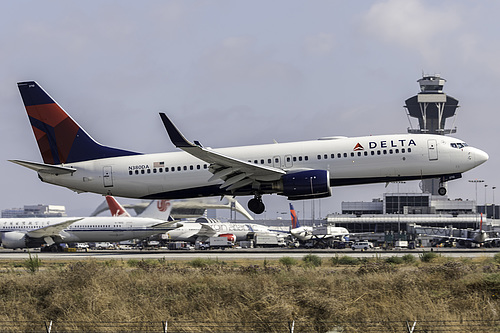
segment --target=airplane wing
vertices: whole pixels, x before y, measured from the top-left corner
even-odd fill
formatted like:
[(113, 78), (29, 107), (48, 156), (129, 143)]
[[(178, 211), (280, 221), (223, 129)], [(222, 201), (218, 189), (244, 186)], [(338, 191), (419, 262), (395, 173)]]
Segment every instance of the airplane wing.
[(286, 172), (281, 169), (263, 165), (259, 165), (224, 155), (207, 148), (202, 147), (197, 141), (195, 144), (187, 140), (171, 121), (164, 113), (160, 113), (161, 118), (172, 142), (175, 146), (196, 157), (210, 164), (210, 171), (213, 175), (208, 182), (218, 179), (225, 181), (219, 188), (225, 188), (229, 191), (234, 191), (240, 188), (251, 184), (255, 182), (264, 181), (270, 181), (279, 180)]
[(201, 228), (199, 232), (198, 231), (198, 236), (202, 236), (209, 237), (217, 235), (217, 233), (213, 228), (206, 224), (201, 224)]
[(175, 229), (181, 226), (182, 225), (178, 225), (179, 223), (179, 221), (169, 221), (167, 222), (162, 222), (151, 226), (152, 228), (165, 229)]
[(83, 219), (84, 218), (76, 218), (78, 219), (74, 219), (65, 221), (55, 224), (44, 227), (34, 230), (27, 232), (27, 236), (34, 238), (41, 238), (55, 236), (59, 235), (59, 233), (70, 225)]
[(73, 173), (77, 171), (76, 169), (67, 167), (51, 165), (47, 164), (27, 161), (15, 160), (8, 160), (11, 162), (22, 166), (33, 170), (37, 172), (41, 172), (44, 173), (57, 175), (60, 174), (64, 174)]

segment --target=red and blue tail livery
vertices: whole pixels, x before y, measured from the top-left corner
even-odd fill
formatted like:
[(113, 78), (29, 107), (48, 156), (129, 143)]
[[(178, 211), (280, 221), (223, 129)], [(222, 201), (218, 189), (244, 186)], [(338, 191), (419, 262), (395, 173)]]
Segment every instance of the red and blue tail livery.
[(44, 163), (54, 165), (78, 162), (113, 157), (138, 155), (139, 153), (104, 146), (98, 143), (83, 130), (35, 81), (18, 82), (18, 87), (32, 127), (34, 135), (38, 144)]
[(289, 204), (290, 208), (291, 220), (292, 225), (292, 229), (299, 228), (300, 226), (299, 222), (298, 217), (294, 208), (292, 204), (290, 202)]

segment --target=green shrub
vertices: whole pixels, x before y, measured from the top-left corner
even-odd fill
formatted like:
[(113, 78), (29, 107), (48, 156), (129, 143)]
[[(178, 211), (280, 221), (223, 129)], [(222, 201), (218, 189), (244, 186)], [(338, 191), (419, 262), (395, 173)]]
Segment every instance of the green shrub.
[(493, 258), (496, 263), (500, 263), (500, 252), (498, 253), (496, 253)]
[(392, 256), (385, 259), (385, 262), (391, 264), (402, 264), (404, 261), (402, 257), (396, 256)]
[(411, 254), (407, 254), (403, 256), (402, 255), (403, 262), (407, 264), (414, 263), (416, 260), (415, 256), (414, 256)]
[(302, 258), (302, 260), (307, 266), (311, 266), (318, 267), (322, 265), (322, 261), (320, 257), (316, 255), (312, 254), (308, 254)]
[(330, 259), (332, 263), (332, 265), (336, 266), (337, 265), (356, 265), (360, 263), (360, 261), (356, 258), (355, 258), (348, 256), (340, 256), (342, 257), (335, 256)]
[(420, 260), (423, 262), (430, 262), (434, 259), (438, 257), (439, 255), (433, 252), (426, 252), (420, 255)]
[(31, 273), (35, 273), (38, 272), (41, 265), (41, 259), (38, 258), (38, 255), (36, 255), (32, 257), (31, 252), (28, 251), (29, 255), (29, 258), (25, 260), (25, 261), (24, 265), (27, 271)]
[(293, 266), (297, 264), (297, 260), (291, 257), (288, 257), (286, 256), (279, 259), (279, 263), (284, 266), (288, 269), (291, 269), (291, 266)]

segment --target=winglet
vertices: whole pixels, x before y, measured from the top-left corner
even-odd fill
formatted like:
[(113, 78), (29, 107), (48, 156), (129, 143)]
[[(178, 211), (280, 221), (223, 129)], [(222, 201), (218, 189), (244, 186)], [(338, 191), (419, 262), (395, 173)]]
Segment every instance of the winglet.
[(173, 123), (166, 115), (165, 113), (160, 113), (160, 116), (166, 129), (169, 136), (173, 144), (178, 148), (194, 147), (198, 145), (196, 145), (187, 140), (184, 136), (177, 128)]

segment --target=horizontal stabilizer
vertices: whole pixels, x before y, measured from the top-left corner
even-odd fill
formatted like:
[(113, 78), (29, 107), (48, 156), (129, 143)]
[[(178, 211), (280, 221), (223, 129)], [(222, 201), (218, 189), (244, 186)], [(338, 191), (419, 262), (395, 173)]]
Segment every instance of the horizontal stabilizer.
[(72, 168), (47, 164), (27, 161), (15, 160), (8, 160), (11, 162), (33, 170), (40, 173), (52, 174), (56, 175), (63, 174), (68, 174), (73, 173), (78, 170)]

